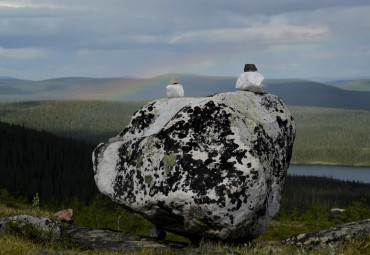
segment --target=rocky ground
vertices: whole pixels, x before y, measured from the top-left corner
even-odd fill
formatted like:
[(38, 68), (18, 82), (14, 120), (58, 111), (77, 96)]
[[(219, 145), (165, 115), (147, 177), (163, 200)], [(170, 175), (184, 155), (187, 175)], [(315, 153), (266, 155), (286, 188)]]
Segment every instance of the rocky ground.
[[(48, 234), (53, 233), (53, 237), (62, 238), (77, 245), (84, 250), (120, 252), (138, 252), (144, 249), (149, 249), (155, 251), (171, 251), (177, 254), (202, 254), (212, 252), (212, 254), (238, 254), (228, 248), (213, 246), (205, 246), (197, 247), (197, 245), (180, 242), (166, 241), (157, 240), (147, 237), (132, 234), (125, 232), (79, 226), (71, 224), (62, 224), (52, 219), (36, 217), (34, 216), (23, 215), (4, 218), (0, 221), (0, 233), (4, 234), (14, 230), (14, 226), (17, 226), (17, 231), (26, 232), (25, 228), (32, 226), (39, 231), (39, 237), (44, 239)], [(336, 245), (359, 236), (370, 236), (370, 219), (362, 221), (349, 223), (316, 232), (297, 235), (289, 237), (282, 241), (268, 242), (261, 243), (261, 245), (277, 246), (284, 245), (288, 245), (306, 248), (313, 248), (317, 247), (324, 248), (329, 245)], [(248, 245), (255, 245), (260, 243), (251, 241)], [(42, 251), (33, 254), (51, 254)]]

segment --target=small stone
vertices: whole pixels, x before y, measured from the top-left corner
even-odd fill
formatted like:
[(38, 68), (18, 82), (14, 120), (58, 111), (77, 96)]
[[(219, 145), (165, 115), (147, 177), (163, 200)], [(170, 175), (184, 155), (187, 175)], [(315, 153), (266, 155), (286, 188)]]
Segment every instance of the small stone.
[(251, 91), (255, 93), (265, 93), (266, 91), (266, 87), (265, 83), (264, 78), (261, 74), (257, 72), (257, 67), (253, 64), (245, 64), (244, 71), (244, 73), (240, 74), (236, 83), (236, 88), (242, 90), (247, 91)]
[(154, 225), (150, 232), (149, 237), (157, 240), (164, 240), (167, 234), (163, 229), (155, 225)]
[(330, 212), (329, 221), (340, 220), (342, 220), (342, 215), (344, 211), (344, 209), (336, 208), (332, 208)]
[(73, 223), (73, 209), (65, 209), (67, 210), (63, 210), (56, 213), (54, 215), (55, 218), (62, 221), (63, 222), (69, 223)]
[(245, 64), (244, 71), (245, 72), (256, 72), (257, 70), (256, 66), (253, 64)]
[(177, 77), (175, 77), (171, 79), (169, 83), (170, 85), (179, 84), (179, 78)]
[(166, 87), (167, 96), (170, 98), (177, 98), (184, 97), (184, 90), (181, 84), (179, 84), (171, 85), (171, 84)]
[(264, 78), (260, 73), (256, 72), (245, 72), (241, 74), (240, 75), (236, 83), (236, 88), (241, 90), (254, 92), (257, 93), (265, 93), (266, 91), (266, 87), (265, 83)]

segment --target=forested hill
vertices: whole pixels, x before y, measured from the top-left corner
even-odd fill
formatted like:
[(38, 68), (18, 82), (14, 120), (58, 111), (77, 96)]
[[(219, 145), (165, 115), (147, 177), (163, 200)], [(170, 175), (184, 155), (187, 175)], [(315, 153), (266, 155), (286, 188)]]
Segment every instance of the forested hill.
[(286, 104), (291, 105), (317, 106), (335, 108), (370, 110), (370, 92), (362, 91), (358, 91), (344, 90), (333, 86), (329, 86), (324, 84), (310, 81), (300, 80), (271, 80), (268, 84), (268, 92), (277, 95), (283, 99)]
[[(207, 96), (218, 93), (236, 91), (235, 84), (238, 77), (214, 76), (207, 76), (187, 74), (178, 74), (172, 73), (158, 76), (146, 79), (132, 78), (92, 78), (72, 77), (53, 79), (41, 81), (35, 81), (8, 79), (0, 80), (0, 101), (25, 101), (65, 99), (112, 100), (149, 100), (161, 98), (166, 98), (166, 86), (172, 77), (178, 76), (184, 88), (186, 97), (198, 97)], [(267, 92), (278, 95), (289, 105), (312, 106), (353, 109), (370, 110), (370, 91), (357, 91), (347, 90), (331, 85), (306, 80), (290, 79), (267, 79)], [(366, 80), (362, 80), (360, 84), (363, 88)]]
[(17, 196), (25, 196), (30, 200), (37, 192), (43, 201), (49, 200), (53, 197), (58, 200), (62, 200), (65, 197), (76, 197), (81, 201), (89, 201), (97, 192), (96, 186), (93, 177), (91, 154), (94, 146), (85, 142), (63, 138), (44, 132), (37, 131), (18, 126), (0, 122), (0, 188), (5, 188), (11, 193)]

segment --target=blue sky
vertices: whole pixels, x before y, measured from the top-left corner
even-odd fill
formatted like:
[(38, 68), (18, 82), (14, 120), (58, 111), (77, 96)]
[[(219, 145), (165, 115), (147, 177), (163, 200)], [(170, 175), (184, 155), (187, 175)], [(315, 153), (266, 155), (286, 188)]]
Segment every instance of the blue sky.
[(37, 80), (69, 76), (100, 77), (121, 77), (125, 76), (150, 77), (171, 72), (226, 76), (237, 76), (242, 72), (244, 63), (255, 63), (265, 78), (329, 78), (338, 79), (348, 77), (370, 76), (370, 0), (274, 0), (244, 1), (232, 0), (136, 0), (132, 1), (120, 0), (8, 0), (0, 0), (0, 76), (11, 76), (20, 78)]

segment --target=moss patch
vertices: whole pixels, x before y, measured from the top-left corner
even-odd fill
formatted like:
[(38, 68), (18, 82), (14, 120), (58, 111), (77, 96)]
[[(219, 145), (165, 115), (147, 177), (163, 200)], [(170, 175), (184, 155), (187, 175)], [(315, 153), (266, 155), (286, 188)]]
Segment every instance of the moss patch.
[(144, 178), (146, 184), (150, 185), (152, 183), (153, 177), (149, 175), (146, 175)]
[(128, 150), (127, 153), (127, 157), (130, 158), (131, 158), (132, 152), (132, 150)]
[(174, 153), (170, 153), (172, 154), (166, 155), (163, 157), (164, 169), (164, 170), (167, 175), (169, 174), (170, 170), (174, 164), (174, 163), (176, 159), (176, 154)]
[(141, 166), (143, 160), (143, 156), (141, 155), (140, 155), (137, 160), (137, 165), (138, 167)]

